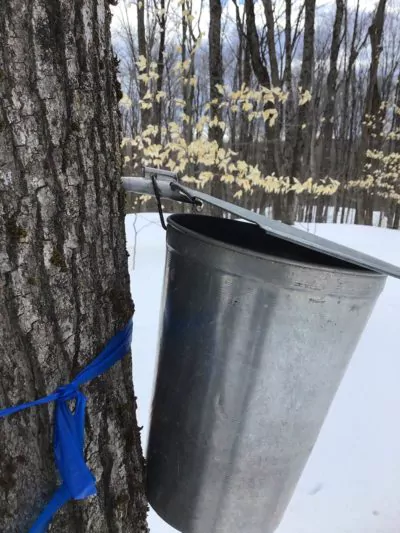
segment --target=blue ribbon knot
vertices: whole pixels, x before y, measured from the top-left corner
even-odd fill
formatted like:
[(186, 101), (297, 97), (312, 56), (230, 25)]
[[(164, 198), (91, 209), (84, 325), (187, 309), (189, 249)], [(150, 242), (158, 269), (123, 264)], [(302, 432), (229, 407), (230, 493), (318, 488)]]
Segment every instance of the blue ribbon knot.
[[(62, 483), (55, 492), (52, 498), (31, 528), (28, 533), (44, 533), (57, 511), (70, 500), (80, 500), (96, 494), (96, 480), (86, 464), (84, 457), (84, 437), (86, 396), (79, 390), (80, 386), (104, 373), (129, 352), (132, 338), (132, 319), (130, 319), (124, 329), (116, 334), (97, 357), (82, 370), (70, 384), (59, 386), (54, 393), (37, 400), (16, 406), (0, 410), (0, 419), (28, 408), (55, 402), (55, 411), (53, 445), (56, 465), (61, 477)], [(71, 410), (69, 403), (75, 400), (75, 404)]]

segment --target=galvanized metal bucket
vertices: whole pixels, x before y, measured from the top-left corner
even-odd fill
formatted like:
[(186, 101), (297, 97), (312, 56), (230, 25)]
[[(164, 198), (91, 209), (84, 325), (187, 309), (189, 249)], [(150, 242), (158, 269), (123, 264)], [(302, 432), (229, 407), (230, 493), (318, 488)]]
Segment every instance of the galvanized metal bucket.
[(173, 215), (168, 219), (167, 252), (158, 366), (147, 455), (147, 490), (150, 504), (165, 521), (183, 533), (271, 533), (278, 526), (317, 438), (325, 417), (358, 341), (385, 283), (385, 276), (267, 234), (257, 226), (244, 222), (194, 215)]

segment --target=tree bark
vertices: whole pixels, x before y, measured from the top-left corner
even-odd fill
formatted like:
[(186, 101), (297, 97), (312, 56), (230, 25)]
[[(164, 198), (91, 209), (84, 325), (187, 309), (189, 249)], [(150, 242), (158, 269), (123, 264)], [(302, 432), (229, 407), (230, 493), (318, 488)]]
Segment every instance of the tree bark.
[[(283, 144), (282, 167), (282, 176), (290, 176), (295, 138), (295, 118), (292, 85), (292, 26), (291, 22), (292, 14), (292, 0), (285, 0), (285, 64), (283, 76), (283, 86), (288, 95), (288, 97), (283, 109), (284, 117), (284, 133), (285, 139)], [(281, 220), (287, 218), (285, 204), (286, 199), (284, 195), (276, 193), (273, 197), (273, 215), (276, 220)]]
[(292, 27), (291, 23), (292, 11), (292, 0), (285, 0), (285, 55), (284, 82), (284, 86), (287, 92), (291, 91), (292, 87)]
[[(371, 59), (364, 111), (365, 118), (362, 128), (362, 133), (358, 160), (360, 172), (363, 173), (366, 159), (366, 153), (368, 148), (379, 148), (380, 141), (376, 142), (372, 134), (376, 132), (379, 136), (379, 130), (375, 129), (368, 125), (371, 117), (377, 118), (379, 114), (381, 102), (380, 90), (378, 84), (378, 71), (379, 63), (382, 47), (382, 40), (385, 17), (386, 0), (379, 0), (372, 23), (368, 31), (371, 45)], [(364, 191), (360, 193), (359, 202), (357, 201), (356, 224), (372, 224), (372, 211), (368, 204), (367, 195)]]
[[(127, 322), (134, 310), (130, 296), (124, 228), (124, 195), (120, 185), (121, 166), (119, 122), (117, 103), (116, 63), (111, 51), (109, 24), (111, 17), (107, 0), (0, 0), (0, 408), (43, 397), (71, 380)], [(146, 532), (146, 506), (143, 485), (143, 464), (129, 356), (105, 374), (82, 389), (88, 396), (86, 427), (85, 457), (97, 481), (98, 495), (87, 500), (70, 503), (54, 518), (51, 532)], [(32, 409), (0, 420), (0, 532), (19, 533), (27, 531), (58, 485), (52, 449), (53, 405)]]
[[(217, 88), (218, 85), (223, 86), (223, 66), (222, 57), (221, 34), (221, 19), (222, 11), (221, 0), (210, 0), (209, 46), (209, 68), (210, 90), (210, 99), (211, 103), (210, 110), (210, 116), (211, 120), (217, 119), (218, 121), (222, 121), (222, 115), (219, 103), (221, 96)], [(218, 146), (222, 146), (223, 136), (223, 131), (219, 125), (214, 125), (209, 128), (209, 140), (218, 142)]]
[[(138, 0), (137, 5), (137, 22), (138, 44), (139, 56), (143, 57), (147, 60), (147, 47), (146, 38), (145, 15), (145, 0)], [(141, 109), (141, 127), (142, 131), (146, 129), (150, 122), (151, 116), (151, 109)], [(147, 92), (147, 83), (141, 79), (139, 82), (139, 91), (140, 99), (143, 99)]]
[(271, 88), (271, 80), (267, 68), (263, 63), (260, 51), (260, 44), (256, 25), (254, 7), (254, 0), (245, 0), (245, 9), (247, 25), (247, 38), (251, 54), (252, 66), (257, 79), (260, 84), (261, 85), (267, 88)]
[[(160, 14), (158, 17), (158, 21), (160, 33), (159, 38), (160, 40), (158, 54), (157, 73), (158, 75), (156, 87), (157, 92), (161, 91), (163, 86), (164, 66), (165, 45), (166, 37), (166, 27), (167, 21), (165, 0), (160, 0)], [(160, 99), (154, 103), (155, 112), (154, 115), (153, 124), (158, 124), (158, 131), (155, 137), (155, 143), (160, 145), (161, 141), (162, 113), (162, 100)]]
[(399, 229), (400, 225), (400, 204), (397, 204), (395, 208), (395, 212), (392, 225), (392, 229)]
[[(335, 98), (337, 87), (338, 70), (337, 65), (341, 41), (341, 31), (345, 5), (343, 0), (336, 0), (336, 11), (331, 42), (330, 59), (330, 65), (326, 83), (326, 102), (323, 115), (324, 121), (321, 133), (322, 142), (321, 151), (320, 169), (319, 173), (322, 178), (328, 177), (333, 169), (332, 153), (333, 127), (335, 104)], [(326, 198), (322, 196), (317, 200), (316, 221), (318, 223), (324, 222), (324, 210)], [(318, 172), (311, 174), (316, 176)], [(313, 133), (315, 134), (315, 127)], [(312, 145), (315, 145), (315, 141)]]
[(331, 156), (332, 152), (333, 126), (333, 122), (335, 106), (335, 97), (337, 86), (338, 71), (337, 67), (337, 63), (339, 55), (341, 40), (341, 32), (345, 5), (344, 0), (336, 0), (336, 11), (333, 29), (330, 54), (330, 66), (326, 84), (326, 104), (324, 112), (324, 123), (322, 129), (322, 140), (323, 140), (321, 160), (321, 178), (329, 174), (332, 168)]
[[(311, 141), (312, 124), (309, 119), (311, 106), (309, 102), (298, 108), (295, 138), (292, 160), (291, 171), (289, 175), (291, 182), (295, 177), (302, 178), (308, 164), (304, 157), (305, 152), (310, 153), (310, 150), (305, 151), (306, 144)], [(305, 0), (305, 13), (304, 36), (302, 62), (300, 74), (299, 85), (302, 89), (302, 91), (311, 90), (313, 71), (315, 28), (315, 0)], [(289, 191), (286, 200), (286, 206), (283, 221), (292, 225), (295, 221), (296, 203), (296, 195), (293, 191)]]
[[(244, 24), (244, 13), (242, 18), (237, 0), (232, 0), (235, 6), (237, 31), (239, 36), (238, 53), (238, 63), (237, 67), (238, 75), (238, 82), (234, 88), (237, 89), (241, 88), (243, 83), (246, 87), (250, 87), (252, 72), (250, 50), (249, 43), (246, 34)], [(253, 142), (252, 135), (252, 130), (248, 121), (246, 112), (241, 108), (235, 119), (235, 128), (239, 129), (238, 143), (232, 146), (233, 151), (238, 151), (239, 159), (246, 160), (250, 160), (250, 148)]]
[[(211, 121), (216, 120), (219, 122), (222, 120), (222, 112), (219, 106), (221, 96), (217, 87), (218, 85), (223, 86), (223, 67), (222, 54), (221, 31), (221, 23), (222, 9), (221, 0), (210, 0), (209, 44), (209, 83), (210, 99), (211, 103), (210, 108), (210, 115)], [(211, 194), (222, 199), (224, 185), (220, 179), (218, 166), (214, 166), (212, 169), (214, 176), (211, 182)], [(219, 124), (210, 126), (208, 134), (209, 141), (215, 141), (221, 148), (223, 144), (223, 131)], [(211, 206), (210, 213), (222, 217), (223, 211), (215, 207)]]
[[(307, 90), (311, 91), (312, 78), (313, 74), (314, 47), (315, 31), (315, 0), (305, 0), (305, 11), (304, 38), (302, 62), (300, 74), (299, 84), (303, 92)], [(309, 116), (311, 106), (309, 102), (298, 107), (297, 126), (297, 131), (294, 149), (292, 166), (291, 177), (301, 177), (302, 171), (308, 162), (302, 160), (302, 157), (306, 143), (311, 137), (310, 133)], [(303, 129), (304, 124), (307, 126)]]
[(272, 83), (275, 88), (280, 86), (279, 72), (275, 44), (275, 26), (273, 9), (272, 0), (263, 0), (264, 9), (266, 18), (267, 32), (267, 36), (268, 50), (270, 63), (271, 73), (271, 77)]
[[(190, 78), (194, 75), (194, 59), (191, 55), (190, 43), (191, 35), (191, 24), (186, 17), (185, 12), (191, 12), (191, 4), (186, 0), (182, 0), (181, 7), (182, 14), (181, 18), (182, 22), (182, 45), (181, 60), (183, 65), (189, 57), (191, 60), (187, 77)], [(183, 130), (186, 143), (189, 144), (193, 141), (193, 111), (194, 87), (190, 85), (183, 79), (182, 86), (182, 92), (184, 103), (184, 113), (189, 119), (187, 123), (184, 123)], [(184, 204), (181, 208), (185, 209)]]
[[(247, 25), (247, 39), (250, 52), (252, 66), (255, 75), (260, 85), (269, 89), (271, 88), (271, 79), (267, 67), (263, 62), (260, 47), (260, 43), (257, 31), (254, 7), (254, 0), (245, 0), (245, 10)], [(264, 150), (262, 165), (262, 170), (266, 172), (274, 172), (279, 176), (281, 168), (281, 156), (279, 148), (279, 133), (277, 125), (270, 126), (266, 122), (265, 127), (266, 150)], [(265, 104), (265, 109), (274, 108), (276, 107), (271, 101)], [(271, 167), (271, 159), (273, 163)]]
[[(366, 97), (365, 108), (365, 114), (375, 115), (378, 113), (381, 101), (378, 83), (378, 70), (380, 55), (381, 55), (383, 30), (385, 18), (386, 0), (379, 0), (373, 21), (369, 29), (369, 34), (371, 46), (371, 62), (369, 72), (369, 78)], [(363, 128), (363, 135), (370, 137), (368, 127)], [(368, 144), (365, 140), (363, 144)]]

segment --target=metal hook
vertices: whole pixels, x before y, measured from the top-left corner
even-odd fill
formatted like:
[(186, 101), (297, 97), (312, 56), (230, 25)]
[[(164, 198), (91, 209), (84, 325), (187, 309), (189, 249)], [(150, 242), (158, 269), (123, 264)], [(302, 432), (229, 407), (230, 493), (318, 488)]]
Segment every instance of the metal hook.
[(167, 230), (167, 228), (164, 217), (161, 202), (161, 195), (159, 187), (157, 181), (156, 175), (151, 175), (151, 180), (153, 185), (155, 197), (157, 202), (158, 211), (160, 219), (161, 224), (164, 230)]
[(198, 212), (201, 212), (204, 206), (204, 204), (201, 200), (194, 196), (189, 195), (186, 190), (183, 189), (179, 184), (175, 182), (171, 182), (170, 187), (172, 191), (177, 192), (187, 199), (191, 203), (193, 204)]

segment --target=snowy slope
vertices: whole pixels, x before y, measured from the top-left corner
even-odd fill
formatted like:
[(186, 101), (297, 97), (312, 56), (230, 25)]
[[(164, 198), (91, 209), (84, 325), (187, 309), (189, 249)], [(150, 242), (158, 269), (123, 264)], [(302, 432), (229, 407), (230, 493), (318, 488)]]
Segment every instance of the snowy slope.
[[(400, 322), (400, 281), (389, 279), (341, 385), (312, 454), (277, 533), (400, 533), (400, 351), (398, 345)], [(132, 292), (136, 307), (133, 344), (135, 390), (139, 401), (139, 423), (144, 426), (142, 443), (146, 449), (150, 408), (156, 360), (157, 340), (165, 250), (165, 235), (159, 224), (158, 216), (153, 214), (127, 215), (126, 221)], [(400, 265), (400, 232), (377, 228), (329, 224), (325, 225), (310, 225), (307, 230), (393, 263)], [(175, 532), (151, 511), (149, 519), (151, 533), (170, 533)], [(136, 258), (132, 255), (136, 247)]]

